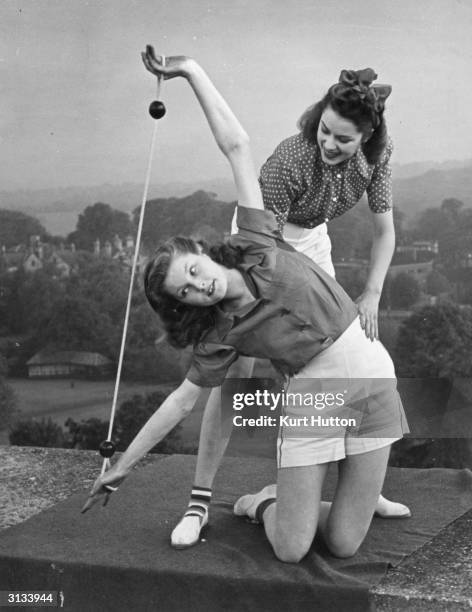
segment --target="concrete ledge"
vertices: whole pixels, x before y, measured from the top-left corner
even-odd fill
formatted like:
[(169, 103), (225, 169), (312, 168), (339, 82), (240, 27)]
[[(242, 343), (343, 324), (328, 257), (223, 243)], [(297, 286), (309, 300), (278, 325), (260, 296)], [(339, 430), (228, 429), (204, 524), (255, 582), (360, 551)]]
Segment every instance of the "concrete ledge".
[[(472, 544), (470, 536), (472, 532), (472, 512), (471, 510), (442, 531), (437, 537), (407, 558), (397, 568), (389, 570), (384, 580), (371, 591), (371, 598), (378, 610), (448, 610), (472, 610)], [(56, 449), (47, 449), (0, 446), (0, 530), (18, 523), (82, 490), (86, 491), (100, 471), (101, 459), (97, 452)], [(164, 456), (150, 455), (142, 462), (141, 466), (160, 461)]]
[(378, 611), (403, 610), (434, 611), (438, 610), (459, 611), (472, 611), (472, 511), (469, 511), (447, 527), (430, 542), (408, 557), (398, 566), (389, 570), (385, 579), (371, 591)]
[[(98, 452), (66, 449), (8, 446), (0, 446), (0, 530), (15, 525), (46, 509), (91, 486), (98, 475), (103, 461)], [(161, 455), (149, 455), (139, 465), (143, 466), (160, 459)]]

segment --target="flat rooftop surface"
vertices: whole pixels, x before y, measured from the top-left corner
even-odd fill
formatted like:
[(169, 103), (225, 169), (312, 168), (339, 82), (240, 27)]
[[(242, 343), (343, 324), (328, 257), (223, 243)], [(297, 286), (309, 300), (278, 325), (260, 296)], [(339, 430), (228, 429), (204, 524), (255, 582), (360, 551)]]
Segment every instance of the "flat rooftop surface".
[[(0, 447), (0, 528), (0, 589), (51, 589), (63, 592), (65, 608), (72, 610), (251, 610), (366, 610), (370, 604), (381, 610), (470, 610), (472, 606), (471, 570), (472, 476), (468, 470), (442, 470), (389, 469), (384, 493), (411, 506), (414, 516), (406, 521), (375, 519), (365, 543), (355, 558), (341, 560), (331, 557), (318, 542), (299, 566), (283, 564), (275, 559), (261, 527), (232, 516), (232, 505), (237, 496), (257, 489), (274, 479), (275, 467), (269, 459), (226, 458), (215, 484), (209, 529), (200, 544), (185, 551), (174, 551), (169, 545), (170, 533), (186, 506), (195, 464), (195, 456), (148, 456), (104, 509), (97, 507), (85, 515), (78, 513), (90, 486), (100, 470), (101, 460), (95, 452), (11, 447)], [(336, 480), (333, 471), (326, 493), (328, 499)]]

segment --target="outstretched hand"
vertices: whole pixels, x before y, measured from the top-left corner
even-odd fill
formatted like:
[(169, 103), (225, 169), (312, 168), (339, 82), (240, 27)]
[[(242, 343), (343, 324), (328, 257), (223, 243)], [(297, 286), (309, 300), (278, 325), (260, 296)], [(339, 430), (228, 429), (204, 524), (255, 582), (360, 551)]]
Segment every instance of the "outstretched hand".
[(124, 480), (125, 476), (119, 473), (118, 474), (114, 468), (112, 468), (97, 478), (92, 488), (88, 498), (83, 507), (81, 513), (87, 512), (90, 508), (103, 499), (103, 506), (106, 506), (112, 493), (116, 491), (118, 487)]
[(176, 77), (187, 77), (189, 74), (190, 66), (192, 61), (189, 57), (183, 56), (165, 56), (165, 60), (163, 62), (163, 56), (156, 55), (154, 49), (151, 45), (147, 45), (145, 51), (141, 53), (142, 59), (146, 69), (156, 76), (166, 79), (170, 79)]

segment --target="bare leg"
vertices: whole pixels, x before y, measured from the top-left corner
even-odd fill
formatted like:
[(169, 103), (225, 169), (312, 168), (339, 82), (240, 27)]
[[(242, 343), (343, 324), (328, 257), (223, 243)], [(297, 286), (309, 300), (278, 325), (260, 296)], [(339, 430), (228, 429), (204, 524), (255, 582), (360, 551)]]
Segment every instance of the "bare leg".
[(232, 421), (233, 413), (230, 398), (225, 398), (223, 389), (219, 387), (212, 390), (205, 408), (204, 413), (202, 418), (195, 476), (195, 483), (201, 486), (211, 488), (215, 476), (230, 439), (232, 428)]
[[(231, 397), (225, 397), (224, 386), (223, 390), (219, 387), (212, 390), (207, 403), (202, 420), (194, 484), (199, 487), (211, 489), (213, 481), (226, 449), (231, 435), (233, 411)], [(171, 536), (171, 545), (180, 548), (185, 548), (198, 542), (201, 529), (208, 523), (208, 510), (203, 517), (195, 516), (184, 516), (174, 529)], [(227, 376), (229, 378), (251, 378), (254, 367), (254, 358), (240, 357), (229, 370)]]
[(353, 556), (364, 539), (370, 525), (384, 480), (390, 452), (390, 445), (367, 453), (347, 456), (344, 460), (339, 462), (339, 478), (333, 502), (323, 535), (329, 548), (334, 555), (341, 557)]
[(329, 463), (319, 465), (294, 468), (283, 468), (278, 470), (277, 487), (277, 502), (268, 507), (264, 513), (263, 518), (265, 531), (268, 538), (278, 559), (285, 562), (297, 563), (303, 558), (310, 548), (318, 526), (319, 514), (321, 502), (321, 490)]
[[(333, 555), (340, 557), (349, 557), (355, 553), (365, 537), (371, 522), (385, 475), (390, 448), (388, 446), (360, 455), (352, 455), (339, 462), (339, 479), (333, 503), (321, 502), (321, 489), (327, 470), (328, 464), (291, 468), (283, 468), (278, 470), (277, 491), (277, 502), (267, 507), (263, 515), (264, 528), (275, 554), (281, 561), (295, 563), (300, 561), (308, 551), (312, 543), (315, 534), (318, 528)], [(246, 495), (236, 502), (237, 514), (241, 514), (245, 505), (248, 516), (253, 517), (258, 504), (274, 494), (275, 488), (266, 487), (267, 494)]]

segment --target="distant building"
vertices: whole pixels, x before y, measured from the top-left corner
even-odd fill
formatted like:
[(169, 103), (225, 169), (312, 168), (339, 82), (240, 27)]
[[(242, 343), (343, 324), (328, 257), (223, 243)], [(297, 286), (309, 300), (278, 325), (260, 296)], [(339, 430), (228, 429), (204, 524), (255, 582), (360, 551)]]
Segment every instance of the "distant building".
[(61, 252), (61, 254), (54, 250), (47, 262), (51, 264), (56, 268), (60, 277), (69, 277), (71, 270), (71, 265), (64, 259), (68, 256)]
[(461, 258), (459, 263), (459, 267), (462, 268), (472, 268), (472, 253), (468, 252), (470, 253), (464, 253)]
[(425, 290), (426, 280), (434, 268), (434, 262), (438, 252), (438, 241), (417, 241), (409, 245), (400, 245), (396, 247), (388, 273), (389, 277), (393, 278), (402, 273), (408, 274), (415, 278), (420, 285), (421, 289)]
[(29, 377), (34, 378), (106, 378), (114, 373), (114, 365), (112, 361), (106, 357), (96, 352), (76, 351), (53, 351), (43, 350), (32, 357), (27, 363)]
[(29, 247), (22, 245), (18, 245), (14, 248), (8, 251), (3, 246), (0, 253), (0, 268), (9, 273), (15, 273), (21, 269), (28, 274), (36, 272), (43, 269), (47, 269), (61, 278), (70, 276), (71, 273), (77, 270), (77, 256), (75, 245), (71, 244), (68, 250), (63, 245), (59, 248), (51, 244), (40, 242), (39, 236), (30, 236)]
[(426, 283), (426, 279), (433, 270), (434, 260), (423, 262), (415, 262), (400, 264), (392, 264), (388, 271), (388, 277), (393, 278), (401, 273), (406, 273), (414, 277), (419, 283), (421, 288), (424, 289)]
[(14, 251), (10, 251), (2, 250), (1, 261), (1, 269), (8, 273), (12, 274), (18, 271), (22, 266), (25, 257), (24, 253)]
[(351, 258), (351, 259), (335, 261), (334, 260), (333, 264), (336, 270), (365, 271), (367, 271), (369, 266), (369, 260)]
[(33, 252), (28, 254), (23, 260), (22, 265), (25, 272), (30, 273), (35, 272), (43, 268), (43, 264), (39, 255)]
[[(43, 269), (54, 276), (61, 278), (66, 278), (78, 271), (78, 254), (75, 244), (71, 243), (68, 247), (61, 243), (59, 247), (49, 243), (42, 243), (39, 236), (31, 236), (28, 245), (19, 245), (9, 250), (3, 245), (0, 250), (0, 270), (9, 273), (14, 273), (21, 269), (28, 273), (33, 273)], [(93, 252), (96, 257), (101, 257), (118, 261), (124, 268), (131, 268), (134, 260), (135, 243), (133, 237), (129, 235), (123, 239), (116, 234), (112, 241), (105, 241), (103, 246), (98, 238), (94, 241)], [(139, 253), (137, 264), (138, 275), (142, 275), (147, 258)]]
[(413, 261), (425, 261), (434, 258), (439, 252), (439, 248), (438, 241), (429, 241), (425, 240), (423, 241), (416, 241), (409, 245), (397, 245), (395, 252), (396, 254), (403, 253), (407, 254)]

